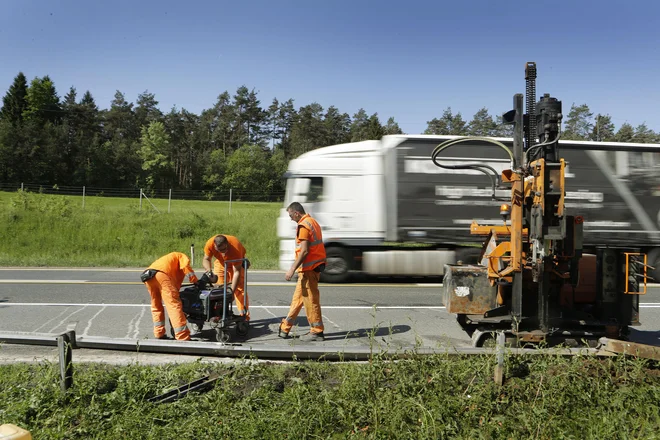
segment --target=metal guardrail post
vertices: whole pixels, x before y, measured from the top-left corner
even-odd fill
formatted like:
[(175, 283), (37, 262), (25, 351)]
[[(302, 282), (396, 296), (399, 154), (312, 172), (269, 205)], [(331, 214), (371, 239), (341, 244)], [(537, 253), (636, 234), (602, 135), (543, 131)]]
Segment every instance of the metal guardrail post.
[(65, 392), (72, 387), (73, 383), (72, 351), (75, 345), (75, 331), (71, 330), (64, 333), (57, 337), (57, 341), (59, 357), (60, 371), (60, 377), (61, 391)]
[(504, 332), (498, 332), (496, 340), (497, 343), (496, 348), (497, 364), (495, 368), (494, 379), (495, 383), (502, 387), (504, 380), (504, 360), (505, 340), (505, 336)]

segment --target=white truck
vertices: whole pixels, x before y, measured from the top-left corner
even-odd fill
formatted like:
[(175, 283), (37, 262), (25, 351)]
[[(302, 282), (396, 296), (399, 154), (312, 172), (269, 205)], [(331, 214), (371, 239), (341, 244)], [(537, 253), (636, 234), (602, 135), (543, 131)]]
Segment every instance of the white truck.
[[(308, 152), (290, 161), (287, 173), (285, 202), (278, 219), (277, 229), (280, 242), (280, 268), (287, 271), (293, 260), (295, 245), (295, 226), (284, 209), (296, 200), (321, 224), (327, 253), (327, 264), (321, 280), (328, 282), (345, 282), (353, 271), (379, 276), (442, 276), (444, 265), (458, 261), (475, 262), (480, 252), (480, 239), (468, 233), (471, 222), (502, 224), (498, 208), (502, 202), (494, 199), (490, 178), (474, 170), (454, 170), (437, 167), (430, 158), (436, 145), (457, 136), (393, 135), (376, 140), (329, 146)], [(597, 246), (638, 247), (648, 253), (650, 264), (660, 263), (660, 145), (631, 143), (560, 141), (560, 148), (568, 163), (566, 174), (566, 199), (567, 209), (585, 218), (585, 250)], [(510, 167), (509, 159), (501, 149), (476, 141), (450, 148), (438, 160), (453, 165), (478, 162), (489, 165), (499, 172)], [(496, 197), (505, 199), (511, 195), (507, 188), (494, 190)], [(512, 138), (495, 138), (511, 148)], [(660, 281), (660, 268), (651, 274)]]

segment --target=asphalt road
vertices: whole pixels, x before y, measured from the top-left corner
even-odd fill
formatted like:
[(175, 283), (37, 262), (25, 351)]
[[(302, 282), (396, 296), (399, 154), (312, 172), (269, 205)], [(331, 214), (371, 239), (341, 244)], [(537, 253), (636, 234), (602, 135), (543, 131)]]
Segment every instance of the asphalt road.
[[(138, 277), (142, 269), (82, 269), (0, 268), (0, 332), (59, 333), (74, 325), (78, 335), (134, 339), (153, 338), (149, 295)], [(425, 347), (470, 346), (470, 339), (457, 324), (454, 316), (446, 312), (441, 300), (442, 289), (440, 283), (385, 279), (339, 285), (325, 284), (320, 285), (326, 341), (318, 344), (330, 344), (334, 346), (368, 346), (376, 340), (379, 345), (399, 349), (421, 346)], [(284, 281), (284, 272), (250, 271), (248, 278), (251, 320), (249, 341), (253, 344), (285, 345), (295, 342), (277, 338), (278, 325), (288, 309), (295, 283)], [(653, 285), (642, 299), (641, 326), (633, 329), (631, 340), (660, 346), (660, 286)], [(304, 334), (309, 330), (303, 310), (293, 333)], [(0, 357), (11, 356), (13, 347), (4, 344)], [(200, 336), (209, 338), (214, 334), (207, 325)], [(39, 351), (23, 347), (23, 355), (28, 356)]]

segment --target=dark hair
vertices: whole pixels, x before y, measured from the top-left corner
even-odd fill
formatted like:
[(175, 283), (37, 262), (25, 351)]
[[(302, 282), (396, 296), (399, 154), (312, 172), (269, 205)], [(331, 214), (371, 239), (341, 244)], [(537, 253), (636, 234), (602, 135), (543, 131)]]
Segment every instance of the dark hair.
[(305, 211), (302, 205), (298, 202), (293, 202), (287, 207), (287, 211), (293, 211), (297, 212), (301, 214), (305, 214)]
[(217, 235), (214, 240), (215, 245), (219, 246), (218, 247), (224, 244), (227, 240), (225, 236), (223, 235)]

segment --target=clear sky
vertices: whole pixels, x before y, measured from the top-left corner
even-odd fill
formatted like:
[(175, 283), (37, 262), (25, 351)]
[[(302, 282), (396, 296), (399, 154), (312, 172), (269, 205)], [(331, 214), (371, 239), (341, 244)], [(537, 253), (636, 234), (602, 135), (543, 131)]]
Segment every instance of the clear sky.
[(218, 95), (227, 89), (232, 95), (241, 84), (255, 89), (264, 109), (275, 99), (294, 99), (296, 108), (316, 101), (325, 108), (332, 105), (352, 116), (361, 106), (370, 114), (377, 112), (383, 124), (392, 115), (406, 133), (421, 133), (430, 119), (441, 116), (447, 106), (468, 120), (483, 106), (494, 116), (512, 108), (512, 94), (524, 92), (524, 64), (534, 60), (538, 66), (537, 94), (549, 93), (563, 101), (566, 114), (572, 104), (587, 104), (594, 113), (610, 114), (617, 129), (626, 121), (635, 126), (644, 122), (652, 129), (660, 132), (660, 2), (643, 0), (499, 1), (334, 0), (330, 1), (245, 0), (241, 1), (141, 0), (0, 0), (0, 91), (3, 95), (20, 70), (30, 79), (49, 74), (62, 98), (73, 85), (81, 95), (89, 89), (101, 108), (107, 108), (118, 89), (133, 103), (144, 90), (154, 93), (164, 113), (174, 106), (198, 113), (214, 104)]

